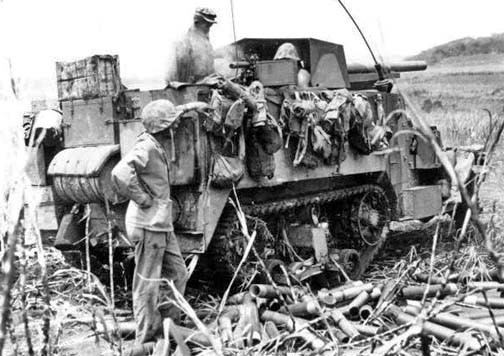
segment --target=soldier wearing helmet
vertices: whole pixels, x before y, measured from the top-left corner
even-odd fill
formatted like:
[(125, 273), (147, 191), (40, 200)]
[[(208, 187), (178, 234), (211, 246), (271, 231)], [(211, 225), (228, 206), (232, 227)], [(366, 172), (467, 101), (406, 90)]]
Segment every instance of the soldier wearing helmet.
[(298, 54), (298, 51), (292, 43), (287, 42), (282, 44), (279, 48), (278, 48), (273, 60), (278, 60), (287, 59), (296, 60), (298, 64), (297, 86), (301, 88), (307, 88), (310, 86), (311, 76), (310, 74), (304, 67), (303, 61), (301, 59)]
[(213, 48), (209, 39), (209, 34), (211, 26), (215, 24), (217, 16), (214, 11), (208, 8), (197, 8), (194, 14), (193, 20), (193, 24), (189, 29), (185, 36), (176, 46), (176, 62), (167, 77), (167, 81), (175, 81), (187, 83), (193, 83), (198, 81), (215, 72), (214, 65), (214, 57)]
[(168, 304), (158, 308), (158, 303), (167, 296), (173, 299), (173, 293), (167, 285), (160, 286), (159, 279), (172, 280), (179, 291), (184, 294), (187, 278), (187, 270), (173, 229), (172, 214), (172, 202), (170, 198), (170, 188), (168, 159), (162, 144), (169, 137), (168, 133), (173, 130), (179, 117), (185, 112), (192, 110), (201, 111), (209, 107), (204, 103), (192, 103), (182, 106), (176, 107), (168, 100), (161, 99), (152, 102), (144, 107), (141, 117), (145, 130), (138, 138), (133, 147), (112, 170), (112, 180), (118, 192), (130, 199), (125, 218), (126, 230), (130, 239), (135, 245), (135, 270), (133, 282), (133, 306), (136, 325), (136, 341), (140, 344), (150, 341), (162, 336), (162, 320), (169, 317), (177, 323), (180, 316), (178, 309), (172, 305)]

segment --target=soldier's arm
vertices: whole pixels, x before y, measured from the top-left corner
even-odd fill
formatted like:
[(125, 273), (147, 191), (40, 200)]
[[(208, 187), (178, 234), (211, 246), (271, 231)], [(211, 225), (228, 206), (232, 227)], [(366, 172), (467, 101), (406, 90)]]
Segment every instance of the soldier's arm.
[(244, 100), (245, 104), (249, 110), (253, 113), (257, 111), (257, 105), (256, 101), (249, 92), (243, 89), (237, 84), (234, 83), (229, 80), (224, 80), (219, 83), (219, 88), (224, 91), (227, 95), (231, 96), (234, 100), (240, 99)]
[(202, 102), (192, 102), (176, 106), (177, 116), (180, 116), (188, 112), (193, 111), (200, 112), (198, 113), (204, 114), (208, 114), (208, 113), (211, 109), (210, 105), (206, 103)]
[(152, 205), (152, 197), (146, 190), (146, 188), (138, 174), (145, 169), (148, 159), (148, 152), (141, 146), (135, 146), (114, 168), (112, 172), (112, 180), (119, 193), (128, 197), (142, 207), (148, 207)]

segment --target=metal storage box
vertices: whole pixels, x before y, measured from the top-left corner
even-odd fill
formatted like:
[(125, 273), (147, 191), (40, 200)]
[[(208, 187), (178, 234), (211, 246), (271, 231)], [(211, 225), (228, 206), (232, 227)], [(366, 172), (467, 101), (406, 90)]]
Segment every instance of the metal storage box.
[(112, 97), (106, 97), (86, 101), (86, 100), (65, 101), (62, 103), (63, 117), (63, 128), (65, 140), (64, 143), (65, 148), (82, 146), (105, 145), (116, 144), (119, 140), (116, 121), (117, 117), (116, 107)]
[(419, 219), (435, 215), (441, 211), (442, 205), (440, 186), (436, 185), (430, 185), (428, 186), (418, 186), (410, 188), (404, 190), (403, 197), (404, 215), (415, 219)]
[(264, 86), (273, 86), (296, 85), (297, 81), (298, 66), (296, 60), (275, 60), (271, 61), (262, 61), (257, 63), (256, 68), (256, 73), (259, 80)]
[(84, 59), (71, 62), (56, 62), (56, 68), (58, 97), (60, 101), (79, 99), (90, 99), (112, 95), (116, 95), (120, 91), (121, 87), (119, 72), (119, 65), (118, 56), (112, 55), (96, 55)]

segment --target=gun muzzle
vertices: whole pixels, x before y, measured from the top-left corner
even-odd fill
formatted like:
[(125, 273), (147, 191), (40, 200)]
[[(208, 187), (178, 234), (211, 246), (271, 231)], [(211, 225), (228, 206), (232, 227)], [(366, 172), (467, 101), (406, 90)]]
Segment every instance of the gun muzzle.
[(239, 62), (234, 62), (229, 64), (229, 67), (232, 69), (245, 69), (250, 67), (251, 65), (251, 63), (246, 61), (237, 61)]

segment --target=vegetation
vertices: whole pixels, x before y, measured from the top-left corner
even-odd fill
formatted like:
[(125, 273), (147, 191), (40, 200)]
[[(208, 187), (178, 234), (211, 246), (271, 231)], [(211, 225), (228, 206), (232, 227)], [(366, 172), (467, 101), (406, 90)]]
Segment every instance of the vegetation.
[[(441, 132), (444, 145), (454, 147), (484, 142), (491, 132), (490, 128), (491, 122), (501, 118), (504, 112), (504, 54), (491, 54), (487, 55), (464, 56), (446, 59), (441, 62), (431, 66), (424, 72), (403, 75), (398, 83), (398, 87), (410, 100), (431, 126), (436, 126)], [(496, 219), (500, 227), (504, 226), (503, 219), (499, 218), (504, 211), (504, 188), (500, 182), (504, 169), (504, 150), (500, 144), (490, 168), (490, 173), (480, 192), (481, 202), (486, 212), (497, 212)], [(485, 109), (491, 113), (492, 121), (489, 114)]]

